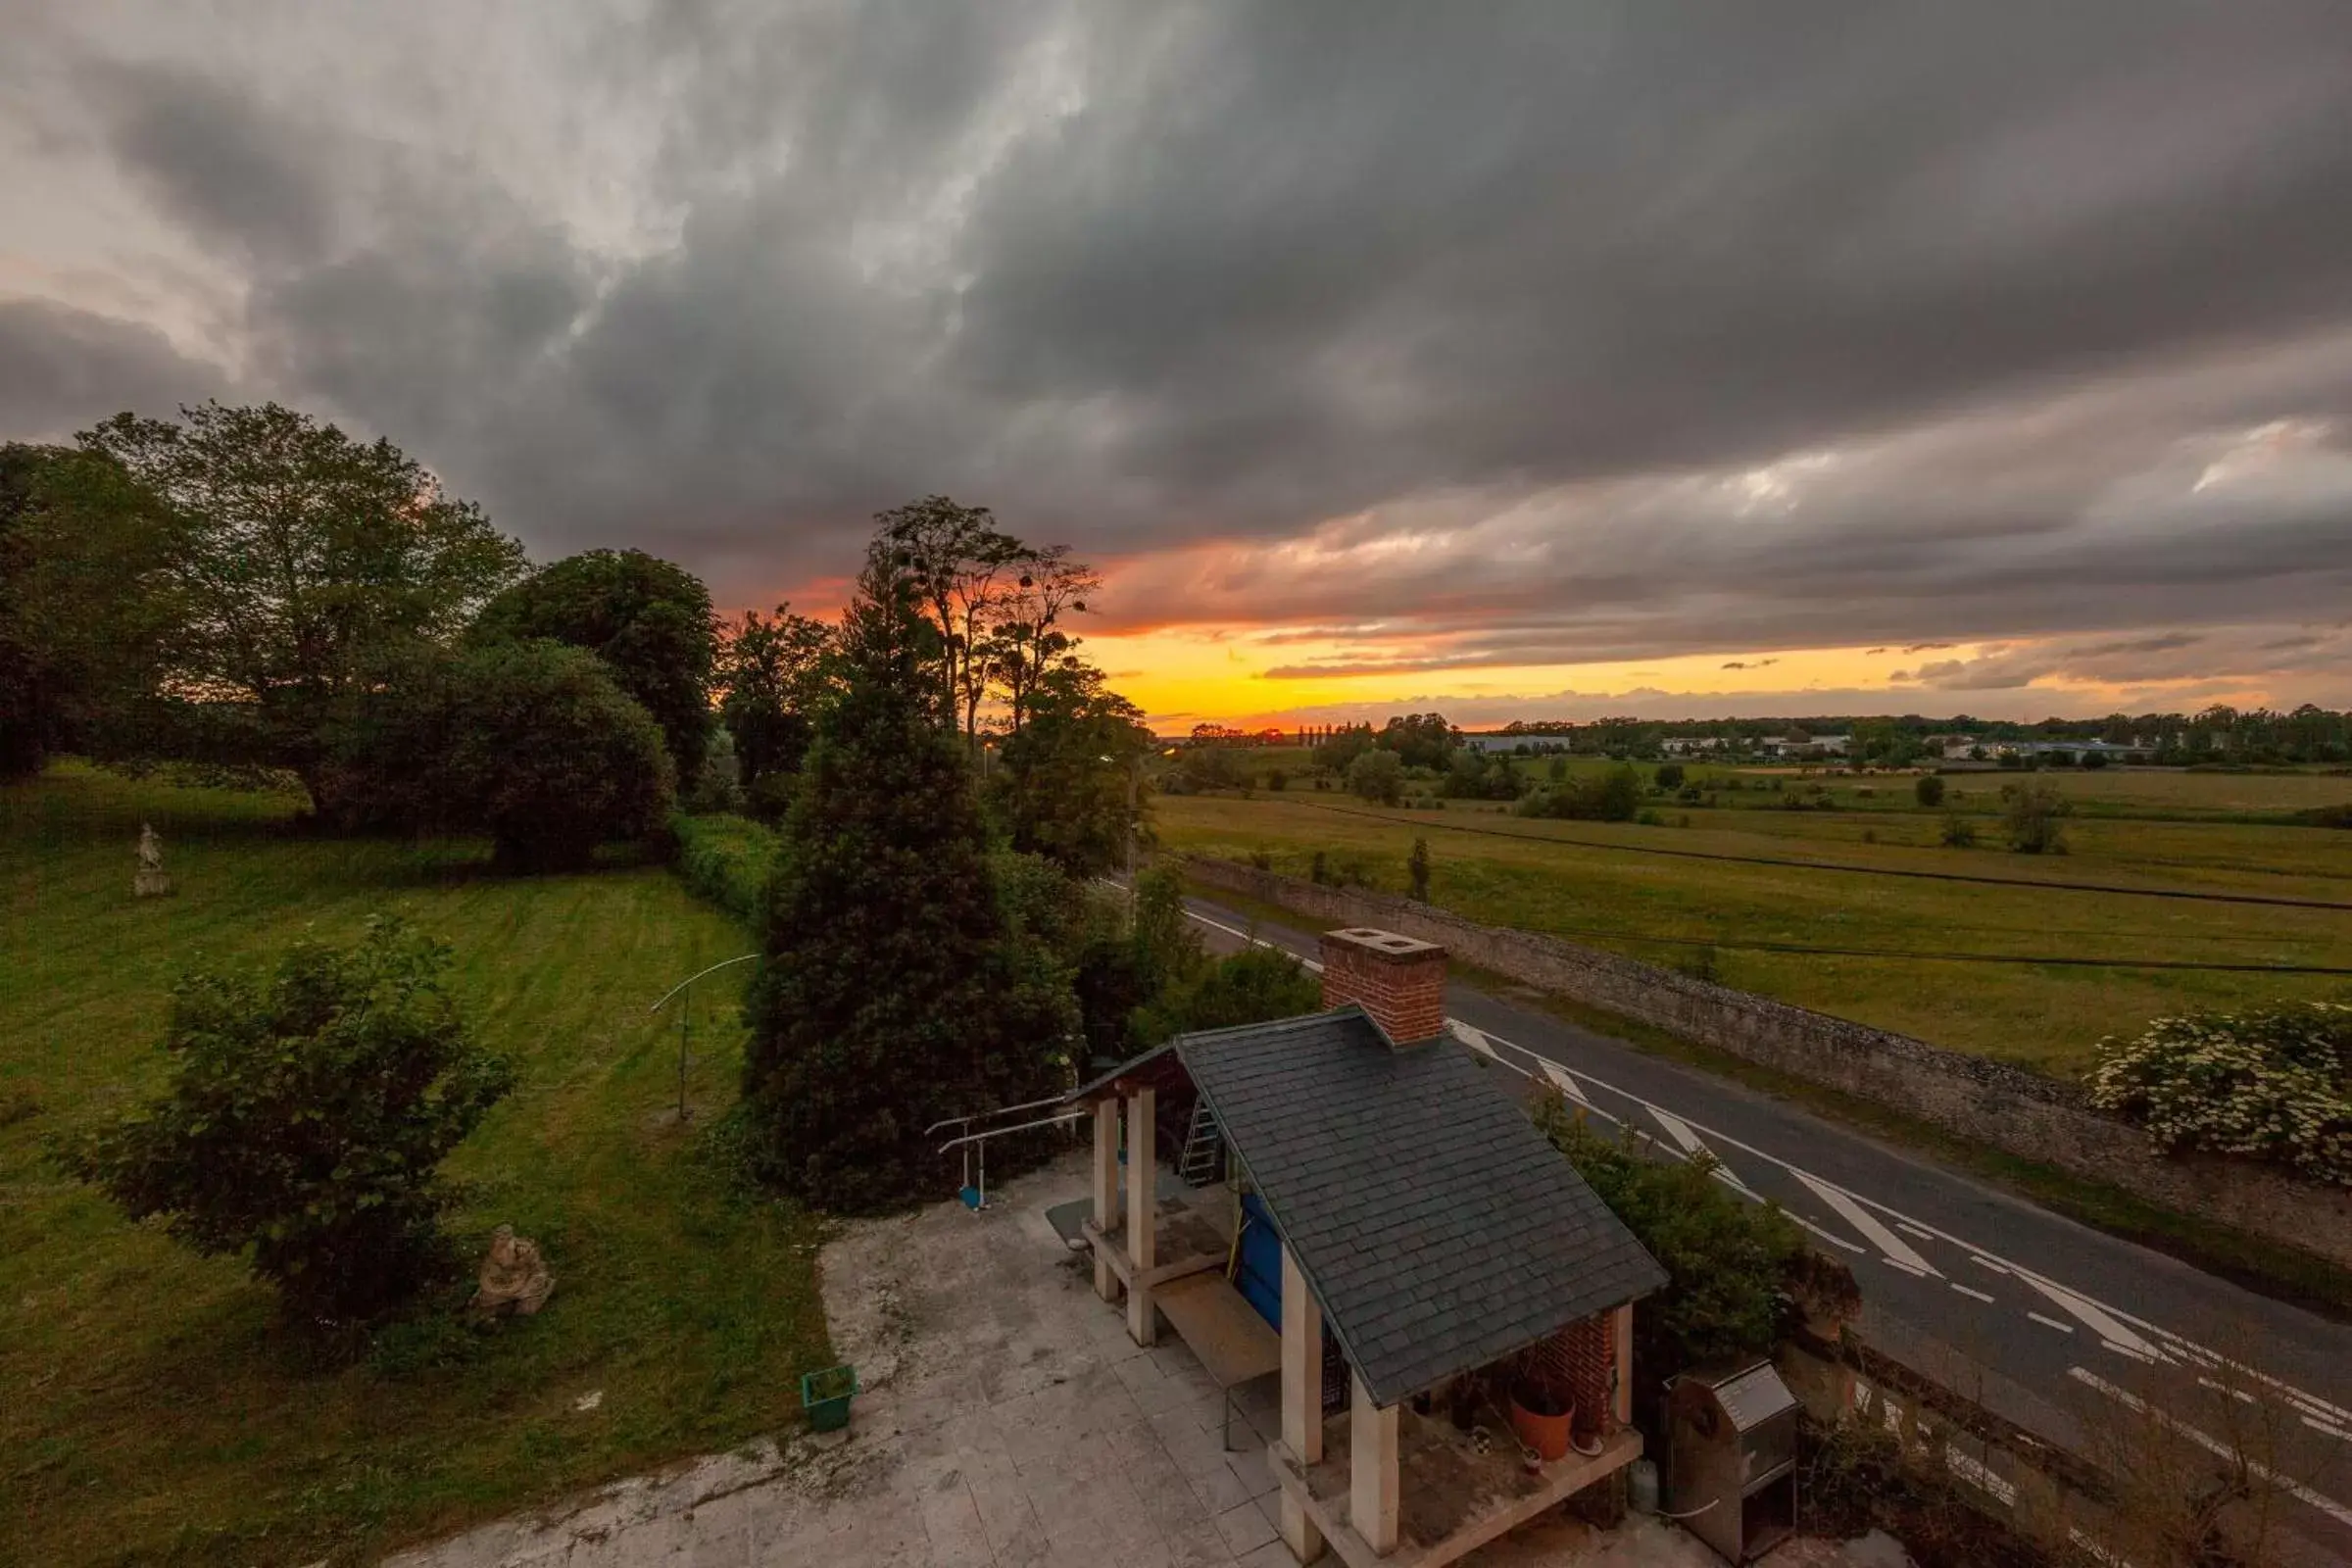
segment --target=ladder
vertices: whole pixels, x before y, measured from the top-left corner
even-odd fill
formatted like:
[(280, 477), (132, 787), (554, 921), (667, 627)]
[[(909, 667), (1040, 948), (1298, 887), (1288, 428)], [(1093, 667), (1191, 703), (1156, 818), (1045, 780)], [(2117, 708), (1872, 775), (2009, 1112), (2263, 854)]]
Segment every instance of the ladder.
[(1221, 1132), (1204, 1099), (1196, 1099), (1185, 1143), (1177, 1163), (1178, 1175), (1190, 1186), (1198, 1188), (1222, 1178), (1224, 1149)]

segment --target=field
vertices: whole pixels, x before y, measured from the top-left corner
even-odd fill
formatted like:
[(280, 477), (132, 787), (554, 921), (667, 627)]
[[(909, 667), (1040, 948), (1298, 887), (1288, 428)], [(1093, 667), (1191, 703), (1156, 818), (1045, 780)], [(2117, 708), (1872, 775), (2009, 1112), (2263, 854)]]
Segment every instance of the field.
[[(1658, 825), (1520, 819), (1494, 804), (1452, 801), (1443, 810), (1371, 808), (1348, 795), (1291, 788), (1279, 793), (1160, 798), (1153, 806), (1166, 848), (1242, 859), (1261, 855), (1278, 870), (1304, 876), (1321, 850), (1328, 871), (1401, 892), (1412, 839), (1429, 839), (1434, 902), (1482, 922), (1551, 933), (1703, 973), (1742, 988), (2060, 1076), (2084, 1072), (2097, 1040), (2172, 1010), (2352, 993), (2352, 975), (2268, 974), (2148, 966), (2168, 962), (2352, 968), (2352, 910), (2224, 901), (2246, 897), (2352, 906), (2352, 832), (2292, 824), (2293, 810), (2352, 798), (2352, 780), (2339, 777), (2120, 771), (2037, 774), (2082, 799), (2065, 857), (2022, 857), (2000, 849), (1998, 788), (2015, 773), (1951, 775), (1949, 804), (1979, 823), (1980, 848), (1942, 847), (1942, 812), (1918, 809), (1907, 776), (1859, 779), (1744, 773), (1738, 791), (1720, 787), (1730, 769), (1691, 768), (1692, 780), (1716, 779), (1715, 806), (1653, 800)], [(1788, 809), (1779, 803), (1821, 783), (1833, 808)], [(2184, 900), (2071, 888), (2061, 884), (2222, 896)]]
[[(316, 840), (287, 833), (290, 799), (141, 784), (65, 766), (0, 796), (0, 1561), (33, 1564), (367, 1561), (385, 1547), (682, 1454), (715, 1449), (797, 1421), (797, 1376), (828, 1362), (812, 1270), (818, 1224), (784, 1205), (738, 1200), (675, 1115), (678, 1027), (645, 1010), (673, 981), (748, 948), (742, 930), (652, 865), (524, 881), (488, 875), (485, 846)], [(231, 1260), (199, 1258), (60, 1177), (43, 1159), (44, 1139), (149, 1090), (162, 1076), (158, 1040), (172, 978), (190, 958), (265, 955), (304, 931), (346, 938), (373, 910), (398, 910), (456, 947), (452, 983), (486, 1044), (514, 1060), (519, 1086), (450, 1162), (470, 1190), (453, 1225), (470, 1256), (501, 1220), (541, 1243), (558, 1283), (543, 1314), (477, 1333), (442, 1318), (385, 1335), (361, 1364), (310, 1372), (272, 1326), (272, 1297)], [(705, 1114), (732, 1101), (740, 1048), (740, 969), (707, 984), (696, 1014), (690, 1098)], [(141, 819), (155, 823), (178, 896), (134, 903), (132, 846)]]

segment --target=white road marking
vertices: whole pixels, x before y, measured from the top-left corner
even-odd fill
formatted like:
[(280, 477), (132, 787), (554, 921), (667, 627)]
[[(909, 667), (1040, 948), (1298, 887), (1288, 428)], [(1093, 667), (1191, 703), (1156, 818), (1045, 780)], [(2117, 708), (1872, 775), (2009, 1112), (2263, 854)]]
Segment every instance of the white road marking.
[(1447, 1024), (1450, 1031), (1461, 1043), (1490, 1059), (1500, 1063), (1500, 1058), (1482, 1031), (1458, 1020), (1448, 1019)]
[(2008, 1275), (2011, 1271), (2005, 1264), (1973, 1252), (1970, 1255), (1972, 1261), (1994, 1273)]
[[(2104, 1314), (2110, 1321), (2129, 1324), (2171, 1347), (2171, 1352), (2208, 1367), (2225, 1368), (2257, 1382), (2303, 1412), (2317, 1412), (2352, 1427), (2352, 1409), (2329, 1401), (2250, 1365), (2226, 1358), (2173, 1331), (2071, 1290), (2065, 1294)], [(1868, 1205), (1930, 1236), (1967, 1250), (1985, 1267), (2004, 1266), (2022, 1278), (2033, 1278), (2021, 1265), (1985, 1252), (1974, 1243), (1917, 1221), (1877, 1200), (1854, 1194), (1854, 1201)], [(1650, 1102), (1592, 1074), (1560, 1065), (1523, 1046), (1483, 1031), (1490, 1043), (1520, 1054), (1544, 1066), (1547, 1077), (1555, 1067), (1585, 1085), (1607, 1092), (1654, 1113), (1657, 1108)], [(1808, 1173), (1787, 1160), (1687, 1118), (1685, 1124), (1716, 1146), (1738, 1150), (1802, 1180)], [(1188, 916), (1211, 928), (1264, 946), (1279, 946), (1188, 908)], [(1865, 1250), (1798, 1216), (1798, 1223), (1820, 1238), (1851, 1252)], [(2027, 1317), (2062, 1332), (2073, 1333), (2075, 1326), (2029, 1310)], [(1594, 1104), (1591, 1114), (1620, 1126), (1624, 1119)], [(1308, 970), (1319, 972), (1322, 966), (1314, 959), (1294, 954)]]
[(2272, 1470), (2192, 1426), (2147, 1404), (2143, 1399), (2079, 1366), (2068, 1368), (2070, 1377), (2115, 1399), (2239, 1467), (2258, 1479), (2278, 1486), (2284, 1491), (2348, 1527), (2352, 1527), (2352, 1508)]
[(1687, 1155), (1705, 1154), (1714, 1162), (1714, 1176), (1733, 1189), (1751, 1199), (1758, 1198), (1698, 1137), (1688, 1123), (1673, 1114), (1653, 1105), (1648, 1107), (1651, 1115)]
[(2344, 1430), (2323, 1422), (2309, 1415), (2305, 1415), (2300, 1418), (2303, 1424), (2332, 1438), (2344, 1441), (2352, 1442), (2352, 1431)]
[(1820, 1239), (1859, 1255), (1867, 1255), (1867, 1249), (1829, 1232), (1819, 1224), (1802, 1216), (1790, 1215), (1799, 1225)]
[(1906, 1221), (1897, 1220), (1894, 1227), (1921, 1240), (1932, 1241), (1936, 1239), (1933, 1233)]
[(1568, 1098), (1587, 1109), (1592, 1108), (1590, 1099), (1573, 1074), (1547, 1059), (1540, 1059), (1541, 1068), (1545, 1077)]
[(2127, 1325), (2102, 1306), (2074, 1292), (2021, 1268), (2014, 1271), (2018, 1278), (2092, 1332), (2110, 1348), (2145, 1361), (2174, 1360), (2170, 1354)]
[(1950, 1281), (1950, 1288), (1956, 1292), (1984, 1303), (1992, 1303), (1996, 1298), (1989, 1294)]
[(1941, 1277), (1927, 1259), (1861, 1206), (1852, 1196), (1821, 1179), (1789, 1166), (1792, 1174), (1842, 1219), (1861, 1233), (1866, 1241), (1879, 1248), (1886, 1261), (1908, 1271)]
[(2246, 1404), (2256, 1403), (2252, 1396), (2240, 1390), (2232, 1389), (2206, 1377), (2198, 1376), (2195, 1381), (2201, 1386), (2213, 1392), (2226, 1394)]

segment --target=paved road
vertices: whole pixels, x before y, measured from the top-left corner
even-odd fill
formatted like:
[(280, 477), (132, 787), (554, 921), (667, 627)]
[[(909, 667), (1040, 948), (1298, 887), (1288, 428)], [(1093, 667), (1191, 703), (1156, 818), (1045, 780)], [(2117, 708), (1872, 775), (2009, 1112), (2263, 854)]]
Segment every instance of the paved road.
[[(2230, 1449), (2279, 1472), (2303, 1506), (2287, 1510), (2296, 1532), (2352, 1563), (2352, 1329), (2260, 1296), (2174, 1259), (2089, 1229), (1958, 1173), (1755, 1093), (1505, 999), (1457, 984), (1447, 990), (1456, 1035), (1508, 1069), (1546, 1077), (1598, 1118), (1619, 1122), (1672, 1153), (1712, 1152), (1723, 1180), (1745, 1195), (1777, 1201), (1851, 1266), (1864, 1292), (1866, 1319), (1939, 1345), (1988, 1373), (1984, 1402), (2058, 1443), (2167, 1422), (2181, 1441)], [(1187, 903), (1216, 948), (1235, 950), (1251, 927), (1249, 918), (1200, 899)], [(1312, 961), (1317, 942), (1303, 930), (1258, 923), (1254, 936)]]

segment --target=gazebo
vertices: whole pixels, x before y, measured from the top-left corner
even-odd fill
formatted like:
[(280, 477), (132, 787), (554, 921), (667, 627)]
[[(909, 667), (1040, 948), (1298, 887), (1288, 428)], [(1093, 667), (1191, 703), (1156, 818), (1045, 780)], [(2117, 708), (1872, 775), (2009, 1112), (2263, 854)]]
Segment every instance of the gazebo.
[[(1130, 1336), (1150, 1345), (1164, 1316), (1222, 1386), (1280, 1369), (1282, 1428), (1267, 1456), (1282, 1491), (1281, 1535), (1300, 1563), (1331, 1546), (1348, 1564), (1445, 1564), (1631, 1463), (1642, 1446), (1630, 1425), (1631, 1302), (1662, 1286), (1665, 1274), (1531, 1122), (1509, 1087), (1444, 1032), (1445, 950), (1396, 933), (1355, 928), (1323, 936), (1324, 1013), (1179, 1037), (1070, 1093), (1095, 1112), (1094, 1216), (1082, 1226), (1104, 1300), (1125, 1297)], [(1189, 1100), (1187, 1164), (1199, 1163), (1203, 1138), (1217, 1145), (1226, 1180), (1248, 1189), (1280, 1246), (1278, 1331), (1224, 1279), (1238, 1245), (1186, 1216), (1163, 1224), (1154, 1154), (1159, 1112), (1178, 1096)], [(1506, 1425), (1473, 1422), (1529, 1377), (1567, 1393), (1581, 1441), (1558, 1458), (1530, 1463)], [(1336, 1348), (1345, 1408), (1325, 1396), (1326, 1348)]]

